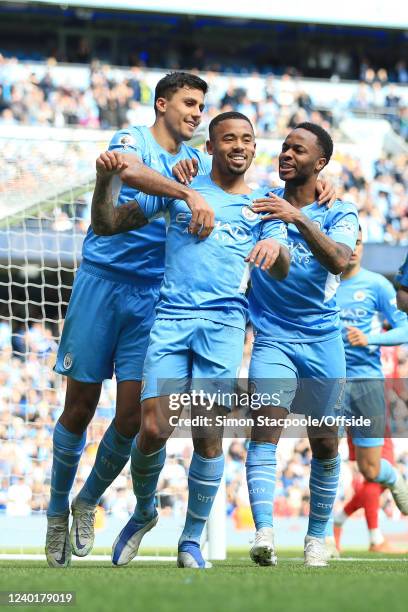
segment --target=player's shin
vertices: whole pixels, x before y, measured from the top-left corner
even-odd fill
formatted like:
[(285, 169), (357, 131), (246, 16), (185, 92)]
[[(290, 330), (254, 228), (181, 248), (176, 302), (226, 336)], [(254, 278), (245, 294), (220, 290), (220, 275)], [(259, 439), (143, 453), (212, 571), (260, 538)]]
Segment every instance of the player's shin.
[(99, 445), (94, 465), (83, 487), (76, 498), (77, 503), (81, 503), (91, 506), (96, 506), (104, 492), (120, 473), (127, 462), (130, 456), (131, 449), (133, 438), (128, 438), (120, 434), (112, 422), (106, 431)]
[(188, 478), (188, 492), (189, 490), (187, 513), (185, 525), (179, 541), (179, 545), (185, 541), (191, 541), (199, 544), (204, 527), (209, 515), (222, 478), (224, 467), (224, 456), (222, 454), (214, 458), (205, 458), (194, 452), (191, 461)]
[(276, 479), (276, 453), (277, 445), (267, 442), (261, 442), (251, 441), (249, 445), (246, 463), (246, 475), (250, 502), (253, 519), (257, 530), (266, 527), (273, 527), (273, 522), (272, 510)]
[(340, 458), (338, 454), (335, 458), (329, 459), (318, 459), (313, 457), (311, 463), (310, 486), (310, 510), (308, 530), (307, 535), (316, 538), (322, 539), (324, 538), (328, 523), (331, 517), (339, 480), (340, 466)]
[(86, 437), (86, 431), (81, 435), (74, 434), (70, 432), (59, 422), (57, 422), (53, 436), (53, 461), (51, 479), (51, 494), (50, 501), (47, 512), (47, 516), (51, 517), (63, 515), (69, 512), (69, 496), (75, 477), (80, 459), (85, 445)]
[(148, 454), (142, 453), (138, 447), (138, 442), (139, 436), (136, 437), (132, 445), (131, 456), (131, 471), (134, 491), (137, 501), (136, 509), (133, 516), (136, 521), (145, 522), (152, 518), (155, 513), (155, 498), (158, 480), (166, 458), (166, 450), (164, 446), (155, 452)]

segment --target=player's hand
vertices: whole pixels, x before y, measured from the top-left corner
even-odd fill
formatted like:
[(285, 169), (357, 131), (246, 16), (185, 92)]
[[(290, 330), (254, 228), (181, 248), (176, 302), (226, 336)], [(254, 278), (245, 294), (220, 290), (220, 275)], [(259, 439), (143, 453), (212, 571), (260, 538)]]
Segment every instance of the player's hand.
[(352, 346), (368, 346), (368, 340), (366, 334), (359, 329), (353, 326), (347, 326), (347, 338), (349, 342)]
[(193, 157), (192, 159), (185, 159), (180, 161), (173, 167), (172, 172), (176, 180), (185, 185), (189, 185), (198, 172), (198, 159)]
[(280, 243), (273, 238), (258, 241), (245, 259), (245, 261), (250, 263), (264, 271), (268, 271), (274, 264), (280, 253)]
[(97, 176), (108, 178), (116, 174), (119, 174), (120, 172), (128, 167), (128, 164), (120, 153), (115, 151), (105, 151), (99, 155), (96, 161), (96, 168)]
[(320, 206), (326, 204), (329, 209), (335, 202), (337, 198), (334, 184), (330, 180), (326, 179), (318, 179), (316, 183), (316, 190), (318, 195), (317, 202)]
[(213, 210), (202, 196), (196, 191), (189, 189), (189, 192), (185, 200), (192, 213), (192, 218), (189, 227), (189, 232), (192, 234), (196, 234), (201, 240), (207, 238), (211, 233), (214, 228), (215, 220), (215, 215)]
[(284, 199), (278, 196), (273, 193), (269, 193), (268, 197), (265, 197), (254, 200), (253, 204), (251, 208), (255, 213), (264, 213), (261, 219), (265, 221), (273, 219), (278, 219), (286, 223), (295, 223), (301, 213), (297, 208)]

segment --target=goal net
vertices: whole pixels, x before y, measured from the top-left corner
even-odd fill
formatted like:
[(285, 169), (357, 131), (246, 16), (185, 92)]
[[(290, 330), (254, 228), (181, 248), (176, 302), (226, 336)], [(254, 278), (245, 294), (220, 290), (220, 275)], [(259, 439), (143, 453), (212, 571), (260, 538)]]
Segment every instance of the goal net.
[[(0, 533), (0, 553), (15, 552), (21, 553), (42, 552), (45, 534), (45, 513), (48, 501), (52, 460), (52, 434), (55, 423), (61, 413), (64, 403), (66, 380), (52, 370), (75, 272), (80, 262), (82, 242), (89, 223), (95, 159), (109, 142), (110, 133), (88, 130), (51, 130), (13, 126), (9, 133), (4, 129), (0, 138), (0, 167), (3, 179), (0, 191), (0, 433)], [(157, 554), (174, 550), (184, 517), (187, 497), (187, 469), (191, 454), (191, 444), (178, 439), (169, 445), (167, 462), (159, 484), (158, 504), (161, 515), (160, 525), (145, 543)], [(104, 495), (97, 516), (96, 550), (109, 551), (110, 545), (134, 509), (134, 498), (128, 465)], [(98, 443), (113, 417), (115, 408), (116, 385), (114, 381), (105, 381), (96, 414), (88, 430), (87, 443), (79, 468), (73, 494), (81, 487), (92, 467)]]

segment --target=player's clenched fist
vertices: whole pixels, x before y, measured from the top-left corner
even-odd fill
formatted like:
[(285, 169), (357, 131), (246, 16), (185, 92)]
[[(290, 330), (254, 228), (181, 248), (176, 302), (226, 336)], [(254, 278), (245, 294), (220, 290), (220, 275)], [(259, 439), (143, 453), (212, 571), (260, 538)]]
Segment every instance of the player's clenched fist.
[(106, 178), (119, 173), (128, 167), (128, 163), (124, 159), (120, 152), (112, 151), (105, 151), (99, 155), (96, 161), (96, 169), (97, 175)]
[(245, 260), (265, 271), (269, 270), (274, 264), (280, 253), (280, 246), (279, 242), (271, 238), (272, 239), (267, 239), (257, 242)]
[(191, 182), (198, 172), (198, 159), (194, 158), (180, 160), (172, 169), (173, 176), (181, 183), (187, 185)]
[(268, 213), (261, 217), (263, 220), (278, 219), (286, 223), (295, 223), (302, 213), (295, 207), (283, 198), (281, 198), (273, 193), (270, 193), (268, 196), (254, 200), (252, 207), (252, 210), (257, 213)]
[(202, 196), (196, 191), (189, 189), (185, 200), (192, 213), (192, 217), (189, 228), (190, 233), (195, 234), (201, 239), (207, 238), (211, 233), (214, 228), (215, 220), (215, 215), (213, 210)]

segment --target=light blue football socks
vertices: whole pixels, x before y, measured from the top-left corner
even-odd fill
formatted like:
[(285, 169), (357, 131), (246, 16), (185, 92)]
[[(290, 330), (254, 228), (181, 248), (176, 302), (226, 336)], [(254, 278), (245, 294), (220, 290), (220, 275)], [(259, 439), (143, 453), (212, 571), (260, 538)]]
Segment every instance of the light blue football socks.
[(248, 450), (246, 464), (246, 475), (250, 502), (253, 519), (257, 530), (266, 527), (273, 527), (273, 506), (276, 478), (276, 453), (277, 445), (272, 443), (251, 441)]
[(382, 484), (387, 487), (391, 487), (395, 484), (397, 477), (397, 471), (388, 460), (382, 458), (380, 462), (380, 470), (378, 476), (374, 480), (374, 481)]
[(105, 433), (99, 445), (94, 465), (83, 487), (78, 495), (77, 500), (89, 505), (96, 506), (104, 492), (120, 473), (126, 464), (130, 455), (133, 438), (128, 438), (120, 434), (112, 421)]
[(143, 523), (151, 519), (155, 513), (155, 498), (159, 476), (165, 462), (166, 454), (166, 450), (165, 446), (157, 451), (148, 455), (144, 455), (137, 446), (138, 436), (136, 436), (131, 449), (131, 470), (134, 492), (137, 499), (137, 504), (133, 516), (136, 521)]
[(208, 518), (217, 492), (221, 481), (224, 469), (224, 455), (213, 458), (205, 458), (194, 452), (191, 461), (188, 478), (188, 488), (189, 492), (187, 512), (185, 525), (179, 541), (179, 545), (185, 541), (200, 543), (202, 533), (206, 522)]
[(327, 525), (332, 515), (333, 507), (337, 491), (340, 471), (340, 457), (338, 454), (336, 458), (330, 459), (322, 459), (312, 458), (311, 462), (310, 485), (310, 508), (308, 530), (307, 535), (310, 536), (323, 539), (325, 537)]
[(51, 478), (51, 496), (46, 516), (50, 517), (63, 515), (69, 512), (69, 495), (73, 485), (78, 466), (86, 441), (86, 431), (81, 435), (77, 435), (70, 432), (58, 421), (55, 427), (53, 435), (53, 458)]

